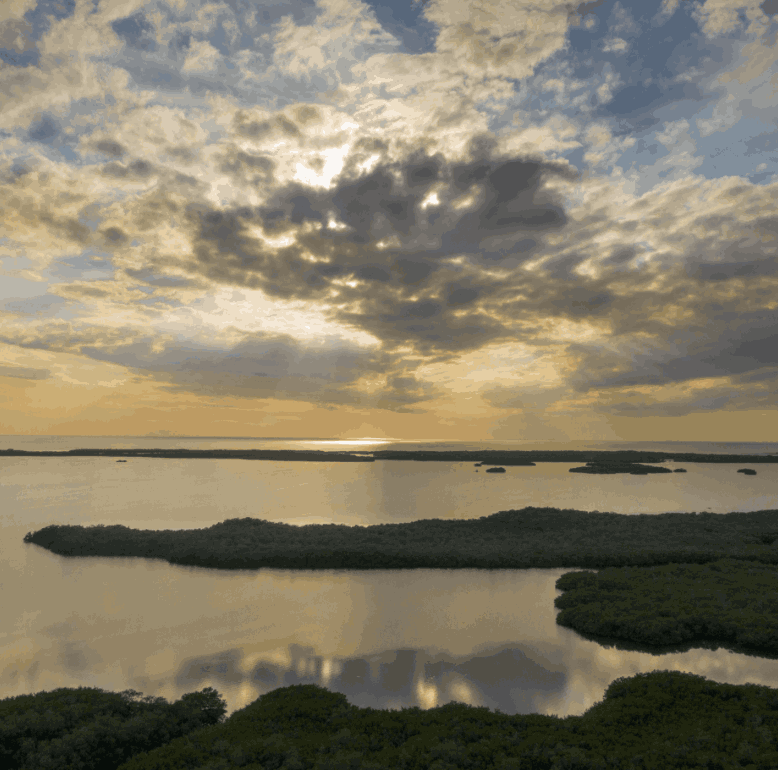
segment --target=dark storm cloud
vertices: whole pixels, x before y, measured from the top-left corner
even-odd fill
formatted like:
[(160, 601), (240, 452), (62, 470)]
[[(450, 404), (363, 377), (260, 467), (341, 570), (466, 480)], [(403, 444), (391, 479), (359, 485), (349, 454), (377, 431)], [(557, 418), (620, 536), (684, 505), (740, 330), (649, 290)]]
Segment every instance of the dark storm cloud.
[(416, 350), (427, 355), (457, 353), (480, 347), (483, 343), (505, 337), (509, 332), (502, 323), (486, 313), (475, 311), (462, 315), (456, 315), (451, 311), (457, 307), (447, 307), (441, 302), (429, 299), (411, 300), (399, 302), (388, 296), (372, 296), (363, 301), (361, 312), (339, 311), (337, 318), (367, 331), (391, 348), (411, 344)]
[[(74, 354), (122, 366), (151, 377), (165, 390), (217, 398), (231, 397), (254, 399), (268, 398), (306, 401), (327, 408), (345, 405), (361, 408), (376, 408), (404, 412), (417, 412), (413, 405), (438, 397), (439, 392), (433, 385), (418, 381), (402, 357), (334, 338), (303, 342), (284, 334), (247, 333), (236, 343), (226, 344), (214, 339), (206, 342), (162, 338), (156, 333), (146, 334), (127, 327), (77, 326), (67, 321), (52, 321), (32, 329), (5, 329), (0, 336), (0, 342), (24, 348)], [(10, 366), (0, 370), (1, 375), (37, 380), (48, 377), (47, 370)], [(364, 377), (372, 383), (371, 392), (364, 392)]]
[(277, 115), (271, 119), (261, 120), (248, 120), (241, 112), (236, 116), (235, 127), (236, 133), (242, 137), (255, 140), (259, 140), (267, 138), (271, 134), (277, 134), (288, 137), (296, 137), (300, 135), (300, 130), (297, 125), (284, 115)]
[(231, 149), (221, 157), (221, 161), (219, 165), (220, 170), (230, 175), (237, 181), (247, 184), (259, 184), (268, 185), (273, 183), (273, 171), (276, 165), (275, 161), (266, 155), (259, 155)]
[(71, 216), (58, 217), (45, 209), (39, 212), (35, 212), (36, 220), (46, 226), (53, 232), (69, 241), (82, 245), (86, 245), (89, 241), (91, 236), (91, 232), (89, 227)]
[(119, 228), (111, 226), (107, 228), (102, 232), (107, 242), (116, 245), (124, 244), (127, 240), (127, 234)]
[(421, 381), (411, 374), (397, 374), (388, 376), (386, 388), (380, 392), (374, 402), (376, 408), (387, 409), (400, 413), (424, 413), (425, 409), (412, 406), (414, 405), (435, 398), (439, 393), (431, 383)]
[[(393, 347), (408, 344), (428, 352), (452, 352), (475, 348), (506, 333), (503, 323), (484, 312), (480, 305), (503, 288), (488, 272), (508, 257), (529, 258), (545, 233), (561, 229), (567, 222), (562, 205), (544, 186), (548, 177), (577, 178), (566, 165), (523, 158), (484, 159), (490, 146), (473, 142), (475, 160), (451, 164), (442, 157), (417, 152), (398, 163), (384, 157), (369, 173), (359, 169), (352, 157), (330, 190), (314, 189), (292, 182), (273, 195), (263, 206), (220, 209), (199, 205), (187, 208), (196, 262), (187, 267), (222, 283), (261, 289), (271, 296), (321, 301), (331, 306), (334, 318), (363, 329)], [(270, 246), (256, 233), (258, 227), (272, 240), (292, 236), (296, 241), (288, 245)], [(379, 142), (372, 147), (358, 148), (357, 157), (386, 150)], [(238, 154), (231, 156), (232, 169), (244, 169), (247, 161)], [(270, 161), (257, 155), (253, 164), (270, 174)], [(268, 121), (246, 124), (256, 132), (270, 130)], [(439, 203), (421, 206), (434, 190)], [(467, 206), (457, 208), (466, 196), (473, 198)], [(451, 261), (464, 256), (462, 265)]]
[(778, 14), (778, 0), (766, 0), (759, 6), (766, 15), (771, 16)]
[[(647, 399), (642, 394), (636, 397), (637, 403), (623, 401), (616, 403), (595, 405), (594, 410), (601, 413), (626, 417), (679, 417), (698, 412), (709, 411), (718, 411), (722, 409), (753, 406), (753, 402), (748, 402), (744, 394), (728, 388), (726, 392), (717, 391), (711, 395), (707, 395), (676, 402)], [(621, 392), (621, 397), (630, 394)]]

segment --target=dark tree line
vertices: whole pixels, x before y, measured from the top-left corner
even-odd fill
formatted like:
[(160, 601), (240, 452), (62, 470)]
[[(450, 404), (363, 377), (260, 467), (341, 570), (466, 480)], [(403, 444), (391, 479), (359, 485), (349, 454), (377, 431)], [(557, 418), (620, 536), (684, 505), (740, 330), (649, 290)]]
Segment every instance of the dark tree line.
[(187, 695), (173, 704), (132, 691), (109, 693), (93, 688), (64, 689), (0, 700), (0, 767), (10, 770), (256, 770), (458, 770), (560, 770), (570, 768), (597, 770), (664, 770), (708, 768), (751, 768), (773, 770), (778, 766), (778, 691), (765, 686), (716, 684), (700, 676), (674, 671), (657, 671), (612, 681), (601, 700), (581, 716), (509, 715), (456, 702), (426, 710), (416, 707), (393, 711), (350, 706), (345, 696), (316, 685), (299, 685), (273, 690), (225, 719), (224, 702), (212, 688)]
[(136, 754), (153, 750), (202, 727), (222, 723), (226, 714), (226, 703), (212, 687), (186, 694), (180, 700), (170, 704), (164, 698), (145, 697), (133, 690), (114, 693), (95, 688), (78, 687), (7, 698), (0, 702), (0, 766), (5, 770), (112, 770)]
[(51, 525), (25, 536), (24, 540), (65, 556), (135, 556), (164, 559), (175, 564), (227, 569), (283, 568), (289, 569), (526, 568), (648, 566), (676, 563), (703, 564), (725, 558), (752, 560), (773, 564), (778, 563), (778, 510), (720, 515), (673, 513), (654, 515), (627, 515), (546, 508), (527, 508), (516, 511), (505, 511), (475, 520), (429, 520), (362, 527), (330, 524), (297, 526), (249, 518), (233, 519), (202, 529), (174, 531), (135, 530), (120, 525), (106, 526)]
[(766, 770), (778, 767), (775, 738), (778, 727), (778, 694), (771, 687), (719, 685), (699, 676), (672, 671), (662, 671), (614, 680), (602, 700), (578, 718), (537, 715), (508, 715), (456, 702), (428, 710), (414, 708), (390, 711), (350, 706), (344, 696), (315, 685), (300, 685), (274, 690), (232, 715), (224, 724), (203, 729), (151, 752), (138, 756), (121, 766), (121, 770), (221, 769), (241, 767), (251, 770), (344, 770), (351, 768), (366, 770), (559, 770), (566, 768), (598, 770), (753, 767)]

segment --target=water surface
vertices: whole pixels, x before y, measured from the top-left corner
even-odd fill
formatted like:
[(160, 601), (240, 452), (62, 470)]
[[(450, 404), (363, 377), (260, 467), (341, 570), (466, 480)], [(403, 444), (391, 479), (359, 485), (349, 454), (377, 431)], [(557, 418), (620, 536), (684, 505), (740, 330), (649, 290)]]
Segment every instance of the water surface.
[[(429, 518), (473, 518), (527, 505), (632, 513), (711, 511), (721, 513), (778, 507), (778, 465), (760, 465), (754, 478), (735, 473), (739, 466), (686, 464), (687, 474), (588, 476), (569, 473), (570, 463), (545, 463), (530, 467), (509, 467), (504, 475), (476, 473), (472, 465), (385, 461), (370, 464), (134, 459), (118, 464), (111, 458), (1, 458), (0, 469), (3, 538), (0, 542), (0, 697), (63, 687), (96, 686), (111, 690), (134, 689), (173, 700), (192, 690), (212, 685), (226, 698), (230, 713), (275, 687), (314, 682), (343, 693), (356, 705), (378, 708), (429, 707), (456, 700), (512, 713), (580, 714), (597, 701), (614, 678), (657, 669), (675, 669), (734, 684), (750, 682), (778, 687), (778, 661), (707, 649), (660, 656), (605, 648), (555, 624), (555, 580), (568, 569), (541, 570), (223, 571), (178, 566), (147, 559), (65, 558), (21, 542), (25, 532), (53, 523), (114, 524), (153, 529), (203, 528), (228, 518), (249, 516), (297, 524), (333, 522), (354, 525), (403, 522)], [(0, 437), (0, 448), (47, 449), (98, 447), (354, 449), (355, 445), (238, 440), (112, 439)], [(396, 448), (645, 449), (669, 451), (776, 453), (778, 445), (644, 444), (547, 445), (495, 442), (491, 444), (401, 444)], [(363, 444), (365, 451), (396, 445)]]

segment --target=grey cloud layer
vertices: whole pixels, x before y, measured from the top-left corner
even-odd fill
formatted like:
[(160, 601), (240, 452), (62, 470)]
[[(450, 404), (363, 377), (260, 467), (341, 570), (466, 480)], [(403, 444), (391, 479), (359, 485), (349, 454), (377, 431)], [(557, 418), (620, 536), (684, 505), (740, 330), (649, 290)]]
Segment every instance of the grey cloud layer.
[(567, 350), (579, 359), (577, 374), (572, 377), (572, 384), (581, 392), (602, 388), (687, 382), (694, 379), (749, 375), (752, 381), (771, 378), (776, 375), (771, 368), (778, 370), (778, 312), (765, 310), (752, 312), (720, 311), (711, 313), (704, 323), (694, 323), (681, 329), (669, 327), (667, 337), (663, 339), (625, 341), (620, 348), (616, 345), (598, 349), (593, 346), (570, 345)]
[[(557, 231), (566, 224), (564, 209), (558, 199), (543, 186), (549, 175), (571, 180), (577, 176), (566, 165), (522, 158), (497, 159), (479, 158), (452, 164), (440, 154), (415, 153), (401, 162), (384, 160), (366, 174), (355, 169), (361, 156), (382, 148), (373, 144), (351, 157), (351, 165), (324, 191), (294, 183), (284, 186), (262, 206), (223, 210), (193, 204), (188, 211), (193, 251), (197, 259), (187, 267), (221, 283), (261, 289), (273, 297), (315, 300), (330, 307), (335, 317), (378, 337), (388, 349), (407, 345), (425, 354), (448, 354), (475, 348), (509, 334), (503, 322), (483, 308), (505, 289), (493, 272), (509, 256), (527, 260), (539, 249), (544, 233)], [(268, 240), (292, 235), (295, 243), (280, 247), (269, 246), (252, 228), (260, 227)], [(459, 210), (454, 204), (469, 194), (472, 204)], [(433, 192), (439, 202), (421, 207)]]
[(0, 365), (0, 376), (11, 377), (20, 379), (35, 380), (42, 380), (51, 378), (50, 370), (19, 366), (12, 366)]
[[(79, 354), (97, 361), (113, 363), (151, 376), (170, 392), (189, 392), (216, 399), (226, 397), (307, 401), (328, 408), (345, 405), (360, 409), (376, 408), (404, 412), (420, 411), (415, 405), (438, 396), (438, 391), (431, 385), (417, 380), (400, 359), (378, 351), (365, 349), (339, 339), (330, 339), (304, 344), (286, 335), (246, 334), (236, 343), (186, 341), (143, 335), (132, 329), (83, 328), (69, 323), (52, 322), (25, 333), (0, 336), (0, 341), (26, 348)], [(47, 370), (14, 366), (0, 368), (0, 375), (29, 379), (45, 379), (51, 375)], [(364, 392), (365, 379), (371, 382), (370, 392)]]

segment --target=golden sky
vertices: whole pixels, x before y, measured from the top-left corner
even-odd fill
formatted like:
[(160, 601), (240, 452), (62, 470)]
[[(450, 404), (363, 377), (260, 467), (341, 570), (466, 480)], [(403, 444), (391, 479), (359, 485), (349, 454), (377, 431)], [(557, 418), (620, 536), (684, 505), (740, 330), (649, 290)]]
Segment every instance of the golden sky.
[(439, 0), (216, 0), (6, 0), (0, 4), (0, 434), (387, 437), (406, 439), (778, 441), (778, 212), (778, 0), (491, 1)]

